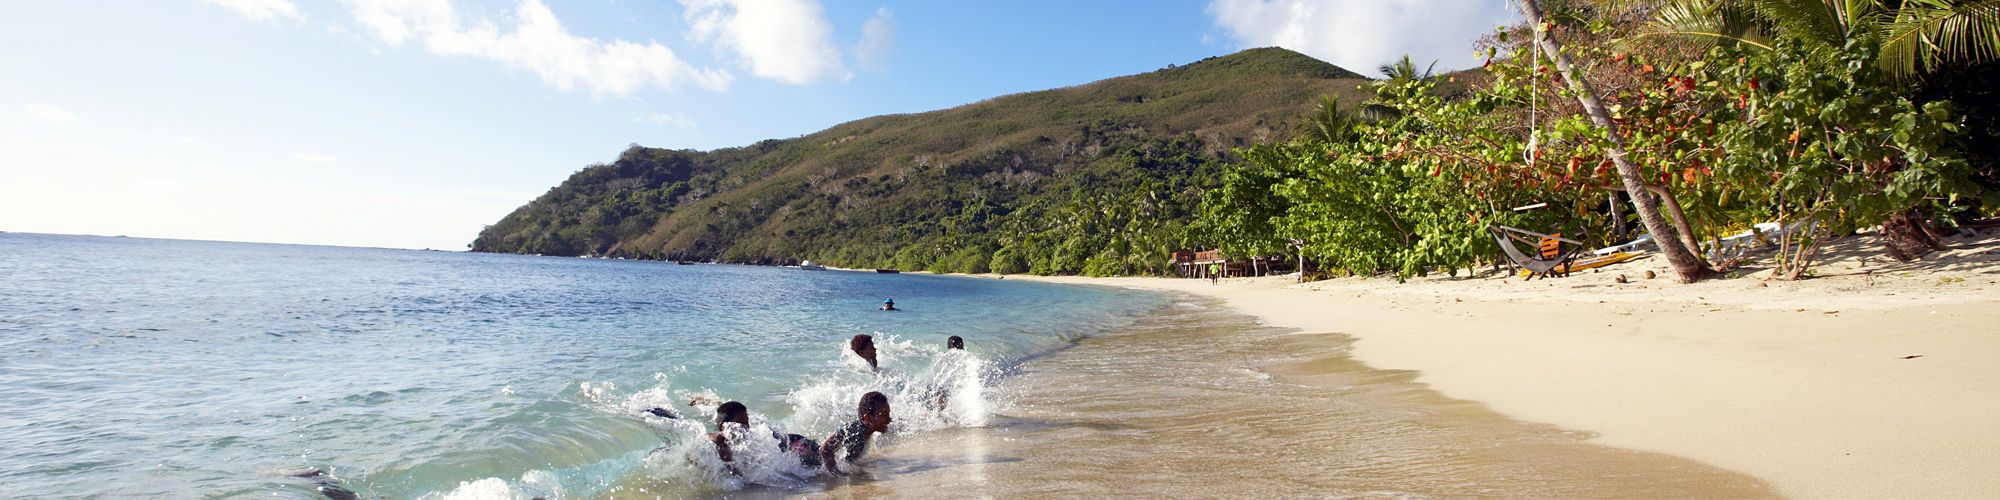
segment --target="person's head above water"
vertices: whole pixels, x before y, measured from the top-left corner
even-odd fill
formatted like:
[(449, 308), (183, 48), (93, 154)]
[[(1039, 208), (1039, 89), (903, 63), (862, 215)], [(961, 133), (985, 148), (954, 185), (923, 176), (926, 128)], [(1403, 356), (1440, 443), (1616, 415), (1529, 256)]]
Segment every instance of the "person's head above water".
[(859, 418), (869, 429), (875, 432), (887, 432), (889, 425), (892, 421), (889, 402), (885, 395), (877, 391), (871, 391), (861, 397), (858, 407)]
[(746, 428), (749, 426), (747, 407), (742, 403), (735, 401), (727, 401), (716, 408), (716, 422), (718, 430), (723, 429), (725, 423), (735, 423)]
[(880, 310), (897, 310), (894, 303), (893, 299), (885, 299), (884, 303), (880, 308)]
[(850, 349), (856, 354), (868, 362), (872, 368), (877, 367), (877, 363), (876, 350), (871, 336), (864, 334), (856, 334), (850, 340)]
[(964, 344), (963, 339), (959, 336), (954, 335), (947, 338), (947, 350), (964, 350)]

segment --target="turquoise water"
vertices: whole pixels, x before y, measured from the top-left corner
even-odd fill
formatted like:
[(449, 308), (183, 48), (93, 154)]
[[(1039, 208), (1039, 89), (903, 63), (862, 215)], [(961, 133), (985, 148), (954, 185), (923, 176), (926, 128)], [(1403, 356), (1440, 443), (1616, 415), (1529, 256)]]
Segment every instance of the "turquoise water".
[[(820, 439), (850, 418), (860, 392), (889, 391), (898, 421), (889, 437), (981, 424), (995, 402), (980, 390), (1019, 364), (1167, 305), (1165, 298), (1139, 292), (976, 278), (416, 251), (26, 234), (0, 234), (0, 482), (11, 496), (124, 496), (267, 495), (316, 496), (314, 481), (286, 475), (317, 468), (364, 496), (411, 497), (463, 494), (593, 496), (643, 483), (669, 494), (703, 494), (749, 487), (775, 492), (814, 490), (816, 479), (793, 470), (746, 470), (750, 483), (724, 476), (693, 442), (705, 429), (693, 422), (639, 417), (645, 406), (667, 406), (700, 417), (686, 402), (697, 395), (742, 400), (756, 422)], [(843, 345), (856, 332), (876, 335), (884, 369), (872, 374)], [(941, 386), (954, 392), (945, 409), (924, 408), (918, 395)], [(946, 335), (964, 335), (972, 355), (947, 355), (941, 350)], [(894, 297), (904, 312), (874, 311), (884, 297)]]

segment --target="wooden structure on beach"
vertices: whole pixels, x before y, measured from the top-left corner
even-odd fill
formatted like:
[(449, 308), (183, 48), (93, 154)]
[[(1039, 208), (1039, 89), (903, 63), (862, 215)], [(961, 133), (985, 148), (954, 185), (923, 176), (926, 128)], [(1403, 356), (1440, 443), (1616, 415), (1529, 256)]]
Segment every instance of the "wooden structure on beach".
[[(1175, 275), (1185, 278), (1210, 278), (1212, 274), (1218, 274), (1222, 277), (1239, 277), (1268, 275), (1281, 268), (1290, 268), (1285, 257), (1253, 257), (1246, 259), (1230, 259), (1222, 255), (1219, 250), (1188, 250), (1184, 249), (1170, 252), (1171, 266)], [(1215, 267), (1216, 271), (1211, 271), (1211, 266)]]

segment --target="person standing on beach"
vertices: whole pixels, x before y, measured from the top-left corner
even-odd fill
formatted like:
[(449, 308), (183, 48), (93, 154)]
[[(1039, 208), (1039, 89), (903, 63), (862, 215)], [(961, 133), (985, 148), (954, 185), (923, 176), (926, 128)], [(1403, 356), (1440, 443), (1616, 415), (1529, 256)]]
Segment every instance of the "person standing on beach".
[(856, 334), (850, 340), (850, 350), (855, 354), (865, 360), (870, 366), (871, 371), (879, 370), (876, 354), (876, 349), (870, 335), (864, 334)]
[(821, 461), (828, 472), (842, 474), (837, 462), (843, 459), (851, 463), (855, 462), (864, 454), (871, 443), (874, 434), (886, 432), (892, 420), (888, 399), (881, 392), (871, 391), (861, 397), (858, 408), (858, 418), (828, 437), (819, 449)]
[(1220, 273), (1220, 265), (1212, 262), (1209, 267), (1209, 271), (1212, 285), (1219, 283)]

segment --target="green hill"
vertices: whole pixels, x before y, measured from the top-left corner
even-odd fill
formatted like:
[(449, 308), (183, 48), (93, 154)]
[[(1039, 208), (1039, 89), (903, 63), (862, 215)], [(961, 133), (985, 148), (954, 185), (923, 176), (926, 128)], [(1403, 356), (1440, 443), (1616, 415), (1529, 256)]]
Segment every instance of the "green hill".
[(1283, 139), (1324, 93), (1355, 104), (1366, 98), (1362, 76), (1288, 50), (1264, 47), (1150, 72), (1064, 88), (1002, 96), (945, 110), (864, 118), (804, 136), (706, 152), (630, 147), (609, 164), (591, 165), (483, 231), (471, 245), (474, 251), (699, 260), (770, 264), (810, 259), (838, 266), (973, 271), (1115, 274), (1148, 272), (1162, 267), (1168, 247), (1201, 242), (1187, 234), (1202, 191), (1217, 184), (1221, 162), (1230, 161), (1232, 148)]

